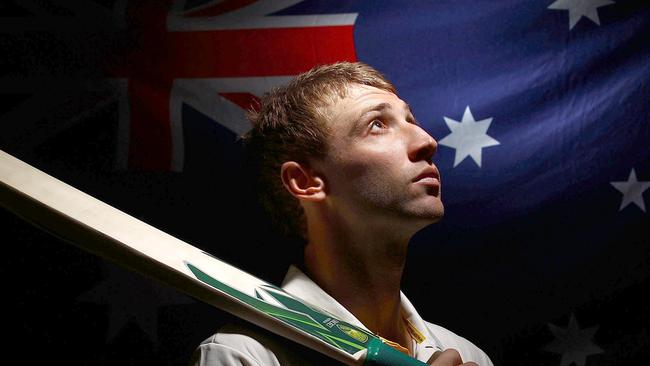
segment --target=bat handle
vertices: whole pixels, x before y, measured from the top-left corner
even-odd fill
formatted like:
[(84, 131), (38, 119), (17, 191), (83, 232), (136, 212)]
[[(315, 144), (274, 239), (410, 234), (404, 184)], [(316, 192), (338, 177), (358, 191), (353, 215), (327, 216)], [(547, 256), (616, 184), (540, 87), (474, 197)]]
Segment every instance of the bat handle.
[(364, 364), (364, 366), (427, 366), (426, 364), (395, 349), (387, 345), (377, 338), (373, 338), (368, 345), (368, 350)]

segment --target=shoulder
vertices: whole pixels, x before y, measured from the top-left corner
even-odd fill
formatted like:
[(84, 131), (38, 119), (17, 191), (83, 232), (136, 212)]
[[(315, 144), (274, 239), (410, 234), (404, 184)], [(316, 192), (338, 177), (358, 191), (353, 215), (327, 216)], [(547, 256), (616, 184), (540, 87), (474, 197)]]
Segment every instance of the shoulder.
[(315, 365), (333, 362), (326, 357), (313, 350), (253, 325), (242, 322), (235, 322), (221, 327), (218, 332), (201, 342), (195, 350), (191, 358), (190, 366), (219, 366), (223, 365), (262, 366), (270, 365), (274, 366)]
[(464, 362), (475, 362), (480, 366), (493, 366), (492, 362), (486, 353), (470, 341), (441, 326), (425, 321), (424, 322), (430, 332), (433, 333), (445, 349), (452, 348), (458, 350)]
[(234, 324), (230, 324), (223, 327), (216, 333), (206, 339), (198, 345), (193, 354), (190, 361), (190, 365), (195, 366), (210, 366), (233, 365), (258, 366), (265, 365), (281, 365), (272, 351), (266, 347), (254, 336), (250, 334), (251, 330)]

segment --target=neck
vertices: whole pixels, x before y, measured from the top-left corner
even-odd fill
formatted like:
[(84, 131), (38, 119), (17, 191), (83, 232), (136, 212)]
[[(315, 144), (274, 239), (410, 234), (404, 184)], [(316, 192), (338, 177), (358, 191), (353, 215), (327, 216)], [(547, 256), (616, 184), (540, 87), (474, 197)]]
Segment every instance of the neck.
[(400, 292), (401, 282), (406, 256), (409, 238), (394, 236), (395, 230), (378, 230), (370, 226), (361, 230), (357, 225), (354, 231), (346, 230), (345, 222), (327, 227), (321, 226), (309, 226), (309, 241), (305, 249), (305, 271), (322, 288), (346, 308), (372, 332), (390, 340), (397, 342), (408, 348), (411, 343), (402, 318)]

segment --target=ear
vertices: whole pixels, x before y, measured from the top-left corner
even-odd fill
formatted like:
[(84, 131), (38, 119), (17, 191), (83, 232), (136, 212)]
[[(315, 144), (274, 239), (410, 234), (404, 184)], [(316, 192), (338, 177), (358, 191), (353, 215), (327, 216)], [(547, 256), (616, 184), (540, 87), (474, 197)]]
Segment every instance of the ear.
[(300, 199), (311, 201), (321, 201), (326, 197), (325, 186), (323, 179), (311, 169), (294, 161), (287, 161), (282, 164), (281, 169), (281, 178), (284, 186), (292, 195)]

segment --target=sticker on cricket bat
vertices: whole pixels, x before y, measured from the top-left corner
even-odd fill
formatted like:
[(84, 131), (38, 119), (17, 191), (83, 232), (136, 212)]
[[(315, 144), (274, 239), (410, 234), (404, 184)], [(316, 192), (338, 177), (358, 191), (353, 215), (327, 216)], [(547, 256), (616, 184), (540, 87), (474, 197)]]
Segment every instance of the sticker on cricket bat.
[[(317, 310), (297, 299), (290, 294), (278, 287), (267, 284), (261, 284), (251, 291), (255, 292), (254, 296), (226, 284), (211, 276), (191, 263), (186, 262), (187, 266), (198, 279), (211, 286), (245, 303), (266, 314), (316, 337), (352, 355), (368, 347), (367, 341), (374, 335), (353, 325), (337, 320), (332, 327), (332, 316), (326, 314), (324, 310)], [(280, 306), (273, 304), (265, 299), (269, 296), (276, 300)]]

